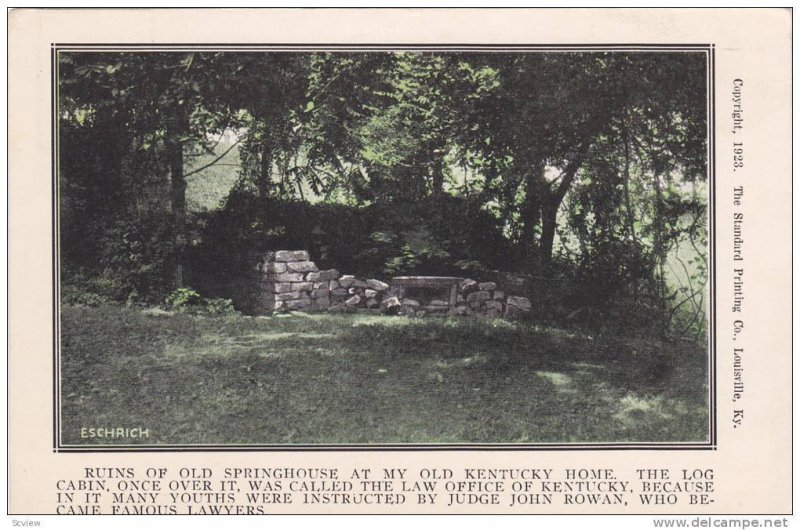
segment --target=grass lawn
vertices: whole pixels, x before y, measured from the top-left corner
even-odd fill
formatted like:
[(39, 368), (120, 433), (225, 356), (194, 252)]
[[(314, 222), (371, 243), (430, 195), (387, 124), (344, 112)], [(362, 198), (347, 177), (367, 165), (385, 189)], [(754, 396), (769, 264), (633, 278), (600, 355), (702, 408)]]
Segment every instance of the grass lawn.
[[(401, 443), (665, 441), (705, 441), (708, 417), (705, 347), (660, 342), (648, 336), (596, 336), (578, 331), (541, 327), (531, 324), (469, 318), (417, 318), (364, 315), (297, 314), (267, 317), (195, 317), (183, 314), (150, 316), (136, 309), (105, 307), (65, 307), (62, 312), (62, 441), (67, 444), (114, 443), (109, 439), (80, 439), (81, 427), (141, 427), (150, 429), (150, 438), (138, 441), (149, 444), (210, 444)], [(135, 443), (136, 439), (122, 439), (118, 443)]]

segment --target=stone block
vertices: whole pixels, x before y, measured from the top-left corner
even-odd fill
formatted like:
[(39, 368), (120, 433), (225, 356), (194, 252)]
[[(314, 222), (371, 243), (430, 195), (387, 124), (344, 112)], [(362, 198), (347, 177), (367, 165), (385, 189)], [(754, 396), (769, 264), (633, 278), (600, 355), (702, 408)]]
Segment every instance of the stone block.
[(287, 269), (291, 272), (306, 273), (317, 272), (318, 269), (315, 263), (311, 261), (298, 261), (294, 262), (290, 262), (286, 263)]
[(462, 294), (467, 295), (473, 292), (478, 290), (478, 283), (471, 279), (464, 279), (459, 285), (460, 290)]
[(495, 310), (502, 311), (503, 307), (502, 303), (500, 301), (496, 300), (490, 300), (485, 302), (485, 306), (487, 310)]
[(339, 287), (341, 288), (337, 288), (330, 291), (332, 296), (342, 297), (346, 297), (350, 294), (348, 290), (348, 289), (343, 288)]
[(290, 284), (292, 286), (292, 290), (295, 291), (311, 291), (313, 287), (313, 283), (311, 282), (299, 282)]
[(496, 300), (503, 300), (505, 297), (505, 293), (502, 291), (496, 290), (493, 295), (493, 299)]
[(339, 276), (338, 270), (334, 269), (330, 269), (328, 270), (309, 272), (306, 278), (309, 281), (319, 282), (320, 281), (329, 281), (336, 280)]
[(531, 301), (526, 297), (513, 296), (509, 296), (505, 303), (509, 306), (512, 306), (523, 311), (530, 311), (532, 306)]
[(306, 298), (301, 298), (303, 299), (284, 301), (285, 308), (291, 310), (298, 310), (309, 309), (311, 306), (311, 300)]
[(309, 261), (310, 257), (308, 252), (303, 250), (292, 251), (286, 250), (280, 250), (275, 252), (274, 261), (279, 262), (288, 262)]
[(344, 288), (348, 288), (352, 286), (355, 281), (355, 277), (351, 275), (342, 275), (338, 280), (340, 286)]
[(278, 282), (276, 283), (271, 283), (271, 292), (276, 293), (284, 293), (288, 292), (292, 290), (292, 283), (282, 282)]
[(329, 288), (331, 291), (340, 287), (340, 282), (337, 280), (331, 280), (329, 283)]
[(325, 298), (329, 298), (331, 292), (327, 289), (315, 289), (317, 290), (311, 290), (310, 295), (312, 299), (317, 299), (325, 297)]
[(484, 291), (492, 291), (496, 289), (498, 285), (494, 282), (482, 282), (484, 283), (479, 283), (478, 286), (479, 290)]
[(518, 319), (526, 317), (530, 312), (531, 306), (530, 299), (523, 297), (509, 296), (506, 302), (506, 306), (504, 316), (509, 319)]
[(389, 285), (386, 283), (376, 279), (368, 279), (366, 282), (366, 286), (377, 291), (385, 291), (389, 289)]
[(481, 302), (491, 299), (491, 294), (487, 291), (475, 291), (466, 296), (466, 300), (469, 305), (473, 307), (477, 307)]
[(287, 271), (287, 267), (286, 263), (268, 262), (262, 267), (262, 271), (266, 273), (277, 273), (275, 274), (283, 273)]
[(366, 282), (362, 280), (356, 278), (352, 284), (352, 287), (364, 289), (368, 286)]
[(349, 298), (344, 302), (347, 307), (351, 308), (355, 307), (361, 302), (362, 298), (358, 295), (355, 295)]
[(377, 291), (372, 289), (366, 289), (364, 292), (364, 296), (369, 299), (374, 299), (377, 295)]
[(287, 272), (283, 273), (274, 275), (274, 280), (277, 282), (299, 282), (304, 281), (303, 274), (299, 273), (293, 273)]
[(281, 301), (298, 300), (303, 298), (304, 293), (300, 291), (290, 291), (292, 292), (280, 293), (276, 294), (276, 299)]
[(402, 306), (398, 298), (396, 297), (390, 297), (383, 300), (380, 305), (382, 312), (388, 314), (397, 314)]

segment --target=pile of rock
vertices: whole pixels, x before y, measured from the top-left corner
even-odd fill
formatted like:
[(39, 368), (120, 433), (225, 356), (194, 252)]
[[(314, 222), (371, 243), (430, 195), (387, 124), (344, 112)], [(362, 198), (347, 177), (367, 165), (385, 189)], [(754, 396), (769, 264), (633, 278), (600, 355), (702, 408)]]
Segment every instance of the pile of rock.
[(257, 265), (257, 270), (261, 273), (259, 290), (260, 310), (267, 311), (293, 310), (316, 311), (345, 311), (360, 308), (379, 310), (381, 302), (389, 287), (387, 283), (374, 279), (362, 280), (350, 275), (341, 275), (337, 269), (320, 270), (310, 258), (308, 251), (295, 251), (282, 250), (267, 253)]
[(517, 296), (510, 296), (498, 288), (496, 282), (480, 282), (470, 279), (464, 279), (459, 286), (460, 291), (457, 300), (457, 305), (451, 310), (451, 314), (464, 315), (476, 315), (488, 318), (496, 318), (502, 316), (515, 319), (527, 315), (531, 309), (531, 303), (528, 298)]
[[(311, 311), (352, 312), (358, 310), (369, 310), (377, 313), (415, 315), (444, 314), (467, 316), (472, 315), (490, 318), (504, 317), (514, 319), (523, 317), (530, 313), (531, 303), (528, 298), (508, 295), (499, 289), (495, 282), (480, 282), (470, 279), (427, 277), (428, 281), (447, 280), (451, 290), (448, 299), (435, 299), (422, 302), (405, 295), (405, 290), (376, 279), (359, 279), (352, 275), (341, 275), (337, 269), (320, 270), (305, 250), (280, 250), (266, 253), (256, 266), (259, 278), (256, 312), (288, 311), (292, 310)], [(421, 277), (405, 277), (415, 281)], [(396, 285), (403, 278), (397, 278)]]
[(475, 314), (492, 318), (500, 317), (503, 313), (504, 307), (505, 293), (497, 288), (496, 282), (484, 282), (480, 283), (471, 279), (466, 279), (460, 284), (459, 305), (454, 309), (460, 314), (470, 315)]
[(338, 280), (338, 288), (331, 291), (331, 304), (329, 310), (333, 312), (340, 311), (351, 311), (360, 308), (364, 308), (379, 311), (381, 303), (390, 286), (381, 280), (372, 279), (362, 280), (350, 275), (343, 275)]

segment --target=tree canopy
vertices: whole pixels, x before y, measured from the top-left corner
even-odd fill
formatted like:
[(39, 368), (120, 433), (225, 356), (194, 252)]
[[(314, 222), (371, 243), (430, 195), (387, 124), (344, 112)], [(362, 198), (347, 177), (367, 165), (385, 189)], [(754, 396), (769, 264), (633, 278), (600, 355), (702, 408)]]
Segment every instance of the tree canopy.
[[(329, 53), (259, 52), (59, 53), (59, 162), (62, 197), (62, 242), (70, 274), (115, 278), (128, 297), (158, 297), (191, 278), (197, 249), (230, 244), (229, 251), (243, 253), (271, 241), (331, 247), (338, 220), (348, 219), (353, 231), (341, 247), (366, 262), (374, 274), (421, 271), (450, 272), (499, 268), (544, 278), (567, 278), (575, 285), (592, 285), (590, 304), (623, 295), (640, 303), (651, 303), (665, 316), (677, 305), (703, 307), (707, 160), (706, 58), (701, 52), (593, 52), (459, 53), (409, 52)], [(204, 216), (186, 210), (187, 176), (200, 176), (230, 152), (238, 153), (237, 182), (217, 211)], [(684, 255), (680, 282), (667, 282), (672, 255)], [(303, 211), (302, 232), (290, 236), (287, 219)]]

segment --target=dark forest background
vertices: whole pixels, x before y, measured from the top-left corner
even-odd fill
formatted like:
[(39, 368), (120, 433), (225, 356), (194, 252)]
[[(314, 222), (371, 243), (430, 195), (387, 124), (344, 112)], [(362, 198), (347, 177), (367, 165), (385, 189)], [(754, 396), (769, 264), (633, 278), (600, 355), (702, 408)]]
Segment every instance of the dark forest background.
[(59, 53), (59, 169), (62, 302), (84, 304), (159, 304), (180, 288), (191, 288), (206, 297), (225, 297), (225, 285), (253, 268), (255, 256), (269, 249), (308, 249), (319, 266), (382, 279), (401, 274), (442, 274), (491, 279), (502, 273), (515, 279), (542, 318), (591, 325), (644, 327), (661, 333), (701, 338), (705, 331), (707, 232), (706, 59), (702, 53), (263, 53)]

